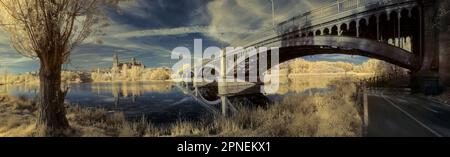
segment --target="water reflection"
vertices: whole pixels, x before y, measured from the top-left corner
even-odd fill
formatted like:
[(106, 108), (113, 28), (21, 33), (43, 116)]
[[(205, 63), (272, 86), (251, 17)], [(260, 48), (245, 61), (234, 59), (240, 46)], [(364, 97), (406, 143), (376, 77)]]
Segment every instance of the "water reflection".
[(114, 99), (114, 103), (116, 106), (120, 104), (121, 99), (125, 99), (131, 98), (132, 103), (136, 103), (138, 98), (148, 93), (152, 93), (169, 94), (173, 90), (174, 86), (170, 83), (166, 83), (162, 82), (156, 83), (132, 82), (115, 82), (113, 83), (95, 83), (88, 85), (73, 84), (71, 88), (76, 91), (84, 91), (89, 90), (83, 88), (90, 88), (91, 93), (96, 93), (97, 95), (101, 95), (111, 93)]
[(19, 85), (0, 85), (0, 93), (5, 93), (18, 96), (19, 95), (21, 95), (31, 97), (35, 95), (39, 92), (39, 86), (36, 84), (23, 84)]
[[(196, 87), (189, 85), (180, 85), (168, 82), (124, 82), (102, 83), (90, 83), (70, 84), (70, 91), (67, 97), (67, 102), (77, 105), (89, 107), (100, 107), (112, 110), (121, 110), (130, 113), (138, 113), (136, 109), (141, 109), (145, 106), (151, 106), (156, 111), (160, 111), (159, 107), (164, 108), (181, 105), (187, 102), (208, 108), (207, 110), (216, 109), (225, 110), (220, 112), (227, 113), (228, 110), (233, 110), (235, 104), (245, 104), (249, 106), (259, 106), (269, 104), (275, 101), (279, 101), (283, 98), (290, 95), (312, 95), (315, 93), (321, 93), (329, 91), (328, 83), (337, 76), (308, 76), (306, 77), (281, 78), (282, 83), (278, 92), (270, 95), (266, 95), (258, 92), (261, 87), (247, 89), (238, 94), (223, 96), (219, 96), (217, 84), (212, 84)], [(24, 96), (32, 98), (39, 92), (39, 86), (35, 84), (23, 84), (21, 85), (6, 85), (0, 86), (0, 93), (7, 93), (18, 96)], [(145, 112), (151, 110), (145, 110), (138, 114), (145, 114)], [(224, 104), (229, 106), (231, 107), (224, 106)]]
[(341, 77), (345, 77), (343, 76), (324, 75), (320, 76), (305, 76), (286, 78), (288, 77), (281, 78), (280, 81), (282, 83), (278, 92), (276, 93), (281, 95), (286, 94), (312, 94), (317, 92), (321, 92), (329, 88), (329, 83), (334, 80)]

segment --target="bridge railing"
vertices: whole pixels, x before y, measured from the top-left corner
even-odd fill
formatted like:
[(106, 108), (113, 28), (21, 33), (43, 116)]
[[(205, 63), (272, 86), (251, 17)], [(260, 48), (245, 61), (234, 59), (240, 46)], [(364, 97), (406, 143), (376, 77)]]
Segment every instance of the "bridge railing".
[[(313, 19), (317, 19), (324, 18), (332, 16), (363, 7), (377, 4), (381, 6), (382, 5), (398, 1), (406, 1), (404, 0), (386, 0), (382, 1), (366, 0), (340, 0), (340, 1), (333, 3), (333, 4), (318, 8), (313, 10), (293, 17), (285, 20), (278, 25), (278, 27), (282, 28), (280, 33), (291, 31), (292, 27), (299, 23), (291, 22), (295, 20), (300, 21), (305, 21)], [(304, 20), (299, 20), (299, 19), (303, 19)], [(287, 29), (284, 28), (289, 28)]]
[(331, 16), (363, 6), (369, 0), (343, 0), (345, 1), (340, 1), (327, 6), (321, 7), (305, 13), (293, 17), (288, 19), (283, 20), (283, 22), (279, 23), (275, 29), (270, 27), (262, 29), (253, 35), (243, 39), (244, 40), (239, 40), (231, 44), (233, 47), (238, 45), (243, 46), (248, 46), (259, 41), (266, 39), (269, 37), (273, 37), (286, 32), (291, 31), (294, 27), (300, 23), (304, 22), (305, 24), (308, 19), (321, 18)]
[(253, 35), (247, 37), (236, 41), (230, 44), (234, 47), (248, 47), (255, 44), (260, 43), (273, 38), (282, 34), (286, 34), (286, 33), (301, 29), (300, 27), (304, 26), (313, 19), (316, 20), (333, 16), (353, 10), (364, 7), (370, 6), (374, 7), (379, 6), (383, 6), (391, 4), (411, 1), (413, 0), (339, 0), (339, 1), (329, 5), (315, 9), (310, 11), (284, 20), (277, 25), (276, 28), (271, 27), (267, 27), (253, 33)]
[(346, 0), (348, 1), (340, 2), (338, 7), (339, 11), (339, 12), (343, 12), (355, 9), (360, 7), (361, 3), (363, 5), (367, 3), (369, 3), (365, 1), (367, 0)]

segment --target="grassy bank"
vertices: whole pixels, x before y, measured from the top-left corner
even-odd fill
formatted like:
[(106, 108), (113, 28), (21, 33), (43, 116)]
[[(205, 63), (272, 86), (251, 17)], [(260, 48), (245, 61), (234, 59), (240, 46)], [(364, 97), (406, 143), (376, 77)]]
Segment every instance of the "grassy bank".
[[(302, 137), (343, 136), (360, 136), (361, 130), (360, 131), (361, 122), (354, 104), (353, 97), (355, 88), (351, 79), (347, 78), (333, 81), (330, 85), (337, 91), (306, 96), (287, 96), (280, 102), (263, 107), (251, 107), (241, 105), (237, 106), (237, 112), (229, 117), (218, 117), (211, 119), (198, 122), (185, 121), (181, 121), (171, 124), (162, 126), (153, 124), (143, 119), (136, 122), (131, 122), (127, 121), (123, 113), (110, 113), (103, 109), (89, 110), (78, 107), (68, 107), (67, 117), (73, 129), (67, 131), (64, 135), (79, 137), (96, 137), (101, 136), (124, 137), (155, 137), (166, 136), (170, 137), (185, 136), (227, 136), (274, 137)], [(30, 100), (23, 98), (17, 98), (6, 95), (0, 95), (0, 137), (3, 136), (13, 137), (18, 136), (40, 136), (40, 129), (35, 128), (36, 114), (36, 103)]]

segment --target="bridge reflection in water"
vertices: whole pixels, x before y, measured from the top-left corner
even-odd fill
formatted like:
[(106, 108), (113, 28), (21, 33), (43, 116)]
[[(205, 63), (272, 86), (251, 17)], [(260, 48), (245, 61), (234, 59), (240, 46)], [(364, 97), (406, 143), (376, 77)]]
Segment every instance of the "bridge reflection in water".
[(235, 90), (240, 90), (239, 92), (226, 94), (220, 94), (219, 86), (218, 83), (210, 83), (199, 86), (191, 83), (181, 83), (177, 85), (182, 91), (183, 93), (191, 96), (199, 103), (206, 108), (212, 113), (216, 115), (228, 116), (237, 110), (235, 105), (244, 105), (252, 107), (263, 107), (267, 105), (273, 103), (267, 96), (260, 92), (261, 85), (242, 86)]
[[(302, 96), (306, 97), (329, 92), (335, 92), (332, 88), (336, 85), (331, 85), (332, 82), (338, 80), (344, 80), (343, 78), (347, 78), (346, 80), (358, 80), (348, 78), (346, 77), (353, 77), (353, 75), (320, 75), (316, 76), (310, 75), (312, 76), (299, 76), (289, 77), (283, 76), (279, 78), (284, 82), (280, 82), (279, 89), (274, 93), (263, 93), (261, 92), (265, 85), (263, 84), (242, 83), (238, 84), (238, 83), (228, 86), (220, 86), (220, 84), (216, 82), (210, 83), (190, 83), (182, 82), (177, 84), (177, 87), (185, 94), (190, 96), (201, 104), (210, 111), (217, 115), (230, 116), (237, 110), (235, 106), (241, 106), (259, 108), (266, 108), (275, 103), (280, 103), (285, 98), (289, 96), (297, 97)], [(360, 78), (370, 77), (368, 76), (357, 76)]]

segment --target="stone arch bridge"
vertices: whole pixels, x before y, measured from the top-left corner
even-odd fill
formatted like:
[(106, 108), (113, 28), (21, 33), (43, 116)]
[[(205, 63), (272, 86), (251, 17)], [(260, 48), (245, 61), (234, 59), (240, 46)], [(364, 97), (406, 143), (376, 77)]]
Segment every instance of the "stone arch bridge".
[[(364, 56), (382, 60), (410, 70), (413, 78), (412, 89), (430, 94), (436, 94), (439, 85), (450, 85), (450, 44), (449, 15), (445, 11), (450, 5), (447, 0), (341, 0), (335, 3), (295, 16), (280, 23), (274, 28), (263, 30), (247, 38), (235, 42), (231, 47), (242, 47), (243, 50), (228, 52), (222, 51), (220, 55), (212, 59), (209, 64), (219, 68), (221, 78), (225, 78), (229, 73), (234, 73), (239, 69), (248, 68), (248, 64), (257, 63), (257, 59), (252, 59), (253, 56), (262, 54), (258, 53), (251, 54), (245, 48), (279, 47), (279, 63), (300, 57), (319, 54), (347, 54)], [(237, 61), (233, 68), (226, 68), (229, 60)], [(236, 58), (245, 58), (242, 65)]]

